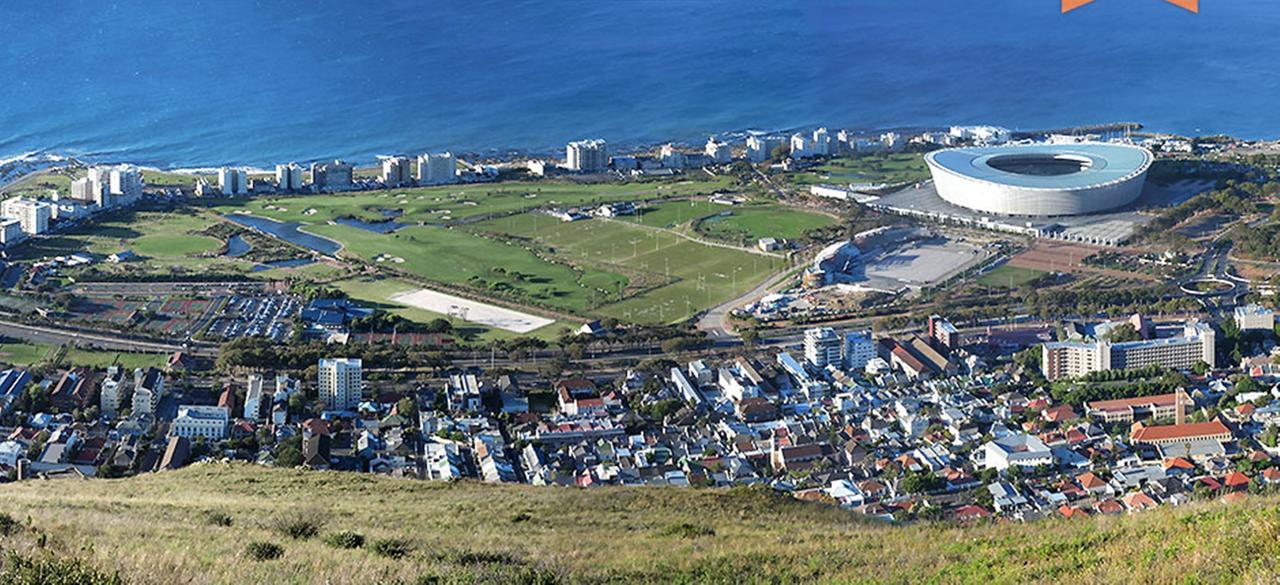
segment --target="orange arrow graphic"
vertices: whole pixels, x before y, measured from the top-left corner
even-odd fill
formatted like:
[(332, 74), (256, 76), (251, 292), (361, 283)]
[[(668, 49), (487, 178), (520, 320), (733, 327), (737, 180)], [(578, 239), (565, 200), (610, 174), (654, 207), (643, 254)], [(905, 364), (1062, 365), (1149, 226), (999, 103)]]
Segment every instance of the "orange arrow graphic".
[[(1061, 0), (1061, 10), (1064, 14), (1091, 3), (1096, 0)], [(1195, 13), (1199, 13), (1199, 0), (1164, 0), (1169, 3)]]

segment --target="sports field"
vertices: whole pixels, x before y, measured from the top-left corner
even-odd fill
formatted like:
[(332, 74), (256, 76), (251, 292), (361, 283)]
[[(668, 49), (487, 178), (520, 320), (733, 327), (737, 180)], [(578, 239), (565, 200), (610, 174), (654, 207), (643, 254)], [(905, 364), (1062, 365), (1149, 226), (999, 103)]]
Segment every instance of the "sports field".
[(705, 219), (698, 224), (699, 232), (709, 237), (730, 242), (750, 245), (762, 238), (773, 238), (793, 240), (803, 236), (810, 231), (834, 225), (838, 220), (828, 216), (794, 209), (777, 205), (763, 205), (759, 206), (735, 207), (724, 211), (728, 215), (718, 215)]
[[(341, 290), (351, 298), (368, 306), (381, 309), (415, 322), (428, 323), (436, 319), (447, 319), (451, 324), (455, 335), (463, 338), (484, 341), (506, 339), (519, 336), (510, 332), (462, 320), (457, 317), (431, 311), (421, 307), (407, 305), (393, 301), (391, 297), (411, 293), (421, 287), (401, 279), (374, 277), (360, 277), (335, 282), (330, 285)], [(552, 339), (570, 324), (558, 323), (537, 329), (526, 336)]]
[(737, 250), (701, 244), (668, 232), (620, 221), (591, 220), (565, 223), (544, 215), (531, 213), (478, 223), (470, 229), (494, 231), (529, 240), (566, 262), (618, 271), (630, 278), (629, 291), (622, 300), (599, 307), (597, 313), (625, 320), (646, 323), (667, 323), (683, 320), (702, 310), (731, 299), (755, 286), (772, 272), (783, 267), (782, 260)]
[(993, 288), (1016, 288), (1034, 281), (1047, 274), (1047, 272), (1004, 264), (984, 274), (977, 279), (977, 284)]

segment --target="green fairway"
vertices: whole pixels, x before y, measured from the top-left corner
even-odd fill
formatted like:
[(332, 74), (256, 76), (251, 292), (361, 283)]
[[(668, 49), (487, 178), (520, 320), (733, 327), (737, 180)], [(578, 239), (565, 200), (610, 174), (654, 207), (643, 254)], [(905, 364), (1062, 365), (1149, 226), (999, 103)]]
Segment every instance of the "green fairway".
[(19, 342), (0, 343), (0, 364), (23, 366), (30, 366), (41, 362), (50, 356), (54, 348), (48, 345)]
[(572, 207), (604, 202), (708, 194), (727, 189), (732, 185), (727, 178), (711, 181), (648, 182), (589, 184), (550, 182), (522, 182), (444, 186), (335, 194), (295, 196), (220, 202), (217, 210), (224, 213), (242, 210), (281, 221), (294, 221), (312, 224), (321, 224), (343, 217), (351, 217), (371, 222), (382, 221), (395, 214), (400, 222), (436, 224), (489, 214), (513, 212), (543, 207)]
[(686, 225), (695, 220), (705, 217), (729, 211), (730, 206), (711, 203), (705, 200), (679, 200), (654, 204), (644, 208), (642, 213), (634, 217), (624, 218), (624, 221), (632, 221), (646, 225), (667, 228), (674, 228)]
[(929, 172), (921, 154), (909, 153), (887, 153), (862, 155), (834, 159), (825, 164), (801, 172), (788, 175), (789, 179), (796, 184), (805, 185), (828, 183), (840, 184), (861, 183), (878, 183), (897, 184), (912, 183), (929, 179)]
[(98, 221), (84, 224), (53, 237), (30, 241), (15, 250), (19, 258), (34, 259), (83, 252), (104, 256), (128, 250), (140, 256), (141, 260), (117, 265), (101, 262), (89, 267), (72, 270), (69, 274), (79, 276), (95, 273), (138, 273), (149, 274), (210, 273), (233, 274), (249, 273), (256, 265), (249, 260), (225, 257), (214, 254), (224, 245), (221, 240), (196, 233), (220, 221), (212, 212), (198, 208), (182, 208), (174, 211), (125, 211), (102, 216)]
[(597, 312), (604, 315), (641, 323), (667, 323), (683, 320), (702, 310), (731, 299), (756, 285), (776, 269), (782, 269), (782, 260), (690, 241), (677, 235), (620, 221), (591, 220), (565, 223), (535, 213), (477, 223), (472, 229), (498, 231), (534, 241), (565, 260), (585, 266), (601, 266), (628, 274), (636, 291), (621, 301), (603, 306)]
[(984, 274), (977, 279), (978, 284), (992, 288), (1016, 288), (1032, 282), (1046, 275), (1046, 272), (1037, 270), (1011, 266), (1006, 264), (998, 267)]
[(729, 215), (711, 217), (704, 220), (698, 225), (700, 233), (713, 238), (744, 245), (752, 245), (761, 238), (798, 239), (810, 231), (836, 224), (837, 220), (828, 216), (775, 205), (734, 208), (728, 211)]
[[(307, 230), (340, 242), (344, 245), (344, 253), (352, 254), (377, 265), (442, 283), (462, 284), (516, 301), (581, 312), (620, 294), (627, 283), (627, 278), (619, 274), (591, 268), (580, 269), (546, 261), (518, 246), (455, 229), (418, 226), (404, 228), (392, 234), (381, 234), (358, 228), (340, 225), (315, 225)], [(543, 216), (544, 223), (555, 222), (551, 218)]]
[(223, 243), (213, 238), (205, 236), (178, 234), (158, 234), (143, 236), (133, 241), (133, 251), (137, 254), (147, 257), (182, 257), (215, 251), (221, 247)]

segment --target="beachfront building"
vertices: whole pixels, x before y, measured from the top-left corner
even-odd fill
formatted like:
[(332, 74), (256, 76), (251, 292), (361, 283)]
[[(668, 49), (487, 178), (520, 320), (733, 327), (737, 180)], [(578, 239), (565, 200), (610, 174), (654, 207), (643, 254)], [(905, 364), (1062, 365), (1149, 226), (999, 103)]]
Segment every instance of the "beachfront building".
[[(107, 173), (109, 186), (108, 190), (111, 198), (104, 207), (110, 207), (133, 204), (142, 197), (144, 185), (141, 171), (136, 167), (129, 165), (118, 165), (108, 169)], [(100, 174), (97, 180), (102, 181)]]
[(305, 177), (303, 169), (295, 163), (277, 164), (275, 172), (277, 185), (277, 189), (281, 191), (298, 191), (302, 189)]
[(773, 150), (786, 143), (785, 138), (778, 136), (753, 136), (747, 137), (746, 144), (746, 154), (747, 158), (750, 162), (757, 163), (768, 161), (772, 156)]
[(247, 173), (242, 169), (223, 167), (219, 169), (217, 176), (220, 195), (226, 196), (238, 196), (248, 194), (248, 182)]
[(19, 221), (22, 232), (28, 235), (34, 235), (46, 233), (49, 228), (49, 224), (52, 217), (52, 205), (47, 202), (23, 197), (17, 197), (4, 200), (0, 205), (0, 217), (8, 217)]
[(402, 186), (411, 184), (413, 180), (412, 173), (412, 164), (409, 158), (401, 156), (396, 156), (387, 158), (382, 160), (382, 166), (381, 180), (384, 185), (390, 187)]
[(451, 152), (422, 154), (418, 158), (418, 181), (419, 185), (451, 184), (457, 181), (457, 162), (455, 157)]
[(672, 169), (683, 169), (689, 164), (686, 155), (673, 144), (668, 143), (662, 146), (660, 150), (659, 157), (660, 163), (663, 168)]
[(325, 402), (330, 410), (348, 410), (357, 407), (362, 397), (362, 359), (341, 358), (339, 359), (321, 359), (319, 363), (318, 382), (320, 399)]
[(1211, 326), (1197, 321), (1191, 321), (1185, 325), (1182, 336), (1120, 343), (1101, 341), (1071, 341), (1047, 343), (1042, 346), (1042, 372), (1049, 381), (1079, 376), (1098, 371), (1136, 369), (1156, 365), (1167, 368), (1186, 370), (1202, 361), (1210, 367), (1215, 367), (1215, 333)]
[(227, 407), (221, 406), (197, 405), (179, 405), (177, 417), (170, 424), (170, 436), (192, 439), (200, 437), (210, 440), (221, 440), (226, 438), (229, 419), (229, 411)]
[(87, 205), (94, 205), (98, 207), (106, 207), (109, 194), (109, 185), (95, 180), (88, 176), (72, 181), (71, 188), (71, 199), (85, 203)]
[(603, 139), (595, 139), (570, 142), (566, 148), (566, 168), (573, 171), (586, 173), (601, 172), (607, 169), (609, 160), (607, 144)]
[(340, 160), (324, 163), (312, 163), (310, 169), (311, 183), (317, 190), (326, 191), (337, 191), (348, 190), (352, 187), (354, 173), (353, 166)]
[(1244, 332), (1255, 331), (1269, 332), (1273, 330), (1275, 323), (1273, 311), (1260, 305), (1252, 304), (1234, 309), (1234, 319), (1239, 329)]
[(834, 330), (828, 327), (806, 329), (804, 336), (804, 349), (805, 359), (809, 366), (819, 371), (825, 368), (829, 364), (842, 364), (842, 353), (841, 340)]
[(727, 163), (732, 161), (732, 155), (730, 147), (728, 143), (718, 140), (714, 137), (709, 137), (704, 149), (705, 154), (715, 163)]

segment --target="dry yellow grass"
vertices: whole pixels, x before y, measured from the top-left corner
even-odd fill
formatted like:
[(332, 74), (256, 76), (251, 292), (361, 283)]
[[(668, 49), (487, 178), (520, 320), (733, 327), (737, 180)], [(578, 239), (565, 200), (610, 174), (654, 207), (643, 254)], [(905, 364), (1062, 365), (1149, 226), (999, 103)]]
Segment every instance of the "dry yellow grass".
[[(995, 583), (1052, 582), (1275, 582), (1280, 575), (1274, 560), (1280, 552), (1280, 509), (1273, 498), (1256, 497), (1239, 504), (1204, 503), (1130, 516), (1017, 524), (881, 526), (824, 505), (802, 503), (761, 490), (598, 489), (588, 490), (459, 484), (449, 485), (326, 472), (283, 471), (243, 465), (205, 464), (183, 470), (123, 480), (35, 481), (0, 486), (0, 511), (33, 528), (3, 538), (3, 547), (29, 552), (43, 534), (48, 549), (121, 574), (129, 583), (414, 583), (440, 580), (614, 582), (972, 582)], [(326, 520), (317, 538), (296, 541), (272, 529), (279, 518), (301, 511), (322, 514)], [(406, 558), (392, 559), (370, 552), (374, 540), (404, 538), (413, 548)], [(351, 529), (367, 537), (364, 549), (344, 550), (324, 544), (324, 535)], [(246, 544), (256, 541), (274, 542), (285, 549), (279, 560), (253, 561), (245, 555)], [(229, 515), (230, 527), (209, 521), (210, 511)]]

